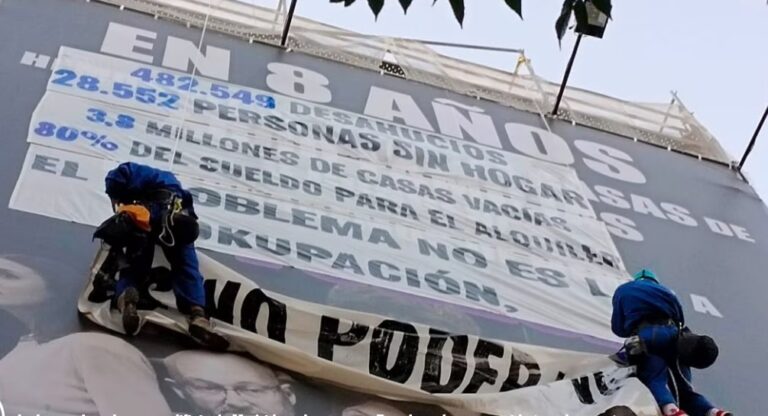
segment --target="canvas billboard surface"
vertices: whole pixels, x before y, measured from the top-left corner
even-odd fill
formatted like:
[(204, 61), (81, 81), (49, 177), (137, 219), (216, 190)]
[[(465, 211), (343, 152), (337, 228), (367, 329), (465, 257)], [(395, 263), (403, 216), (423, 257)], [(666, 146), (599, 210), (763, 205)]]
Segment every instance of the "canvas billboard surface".
[[(198, 31), (103, 5), (65, 1), (6, 1), (0, 4), (0, 23), (4, 104), (0, 106), (3, 139), (1, 195), (10, 207), (0, 220), (8, 275), (32, 276), (9, 297), (0, 292), (8, 350), (20, 345), (21, 336), (32, 331), (41, 344), (91, 327), (76, 317), (74, 306), (98, 246), (89, 243), (92, 227), (110, 214), (101, 178), (119, 162), (131, 160), (173, 170), (193, 193), (205, 227), (198, 245), (227, 268), (269, 291), (290, 298), (501, 341), (602, 353), (616, 349), (608, 324), (611, 291), (636, 268), (650, 265), (681, 298), (691, 327), (716, 336), (723, 352), (715, 367), (697, 376), (697, 386), (719, 403), (741, 412), (763, 408), (759, 351), (767, 348), (768, 339), (741, 325), (766, 312), (761, 295), (767, 233), (765, 206), (747, 184), (726, 168), (591, 129), (555, 122), (548, 133), (538, 116), (348, 66), (212, 34), (206, 38), (205, 55), (196, 62), (200, 75), (190, 75)], [(159, 362), (188, 344), (159, 330), (133, 342), (157, 374), (164, 374)], [(374, 399), (340, 390), (329, 405), (337, 410)], [(45, 30), (22, 21), (50, 21)], [(162, 392), (178, 395), (171, 385)], [(307, 390), (326, 388), (309, 383)]]

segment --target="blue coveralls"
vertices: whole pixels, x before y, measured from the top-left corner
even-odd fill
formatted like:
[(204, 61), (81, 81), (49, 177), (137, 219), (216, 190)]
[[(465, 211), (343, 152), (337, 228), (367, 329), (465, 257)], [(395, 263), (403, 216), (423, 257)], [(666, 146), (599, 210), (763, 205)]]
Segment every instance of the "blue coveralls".
[[(684, 317), (681, 304), (673, 292), (652, 278), (643, 278), (620, 285), (613, 295), (612, 330), (617, 336), (625, 338), (638, 334), (646, 348), (646, 353), (635, 358), (637, 366), (637, 376), (650, 390), (660, 407), (674, 403), (692, 416), (705, 416), (708, 410), (714, 407), (705, 397), (693, 390), (690, 368), (679, 364), (677, 356), (677, 347), (678, 327), (671, 324), (644, 325), (640, 330), (640, 323), (655, 322), (669, 319), (684, 326)], [(670, 387), (671, 381), (679, 395), (679, 402), (675, 399)], [(668, 369), (673, 374), (670, 378)]]
[[(150, 224), (152, 229), (148, 243), (144, 247), (132, 248), (128, 254), (132, 259), (130, 265), (121, 271), (115, 293), (116, 298), (129, 287), (137, 287), (150, 273), (158, 236), (162, 226), (162, 219), (167, 208), (161, 201), (152, 201), (149, 196), (165, 190), (182, 199), (182, 208), (195, 217), (191, 194), (183, 188), (177, 178), (170, 172), (131, 162), (125, 162), (109, 172), (105, 178), (106, 192), (113, 201), (128, 204), (138, 201), (144, 202), (150, 212)], [(188, 313), (191, 306), (205, 307), (205, 295), (203, 285), (203, 277), (200, 272), (198, 260), (193, 244), (168, 246), (161, 244), (164, 254), (170, 264), (174, 293), (177, 300), (177, 306), (182, 313)]]

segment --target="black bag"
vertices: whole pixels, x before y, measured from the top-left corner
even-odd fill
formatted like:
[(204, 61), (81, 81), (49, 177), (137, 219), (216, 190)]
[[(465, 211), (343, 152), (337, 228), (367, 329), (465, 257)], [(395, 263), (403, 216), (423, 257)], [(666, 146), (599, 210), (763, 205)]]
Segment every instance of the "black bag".
[(190, 245), (199, 237), (199, 225), (195, 216), (188, 214), (185, 210), (180, 212), (174, 212), (170, 211), (166, 213), (163, 219), (163, 227), (162, 231), (157, 239), (164, 245), (169, 247)]
[(148, 236), (146, 232), (140, 229), (126, 213), (116, 213), (101, 224), (96, 230), (93, 235), (94, 239), (100, 239), (114, 248), (133, 247), (145, 244)]
[(677, 344), (678, 352), (678, 357), (680, 364), (693, 368), (702, 369), (709, 367), (715, 362), (719, 354), (719, 350), (714, 340), (710, 336), (695, 334), (689, 328), (684, 328), (679, 332)]

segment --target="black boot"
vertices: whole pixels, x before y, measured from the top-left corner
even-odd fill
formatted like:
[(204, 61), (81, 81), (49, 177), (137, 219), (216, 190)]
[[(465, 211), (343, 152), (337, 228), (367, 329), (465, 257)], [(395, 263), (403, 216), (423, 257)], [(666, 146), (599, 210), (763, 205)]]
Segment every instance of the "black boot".
[(215, 332), (212, 327), (210, 321), (206, 316), (204, 309), (198, 306), (194, 306), (190, 308), (190, 313), (188, 317), (189, 323), (189, 333), (192, 338), (201, 345), (213, 350), (220, 351), (224, 351), (229, 347), (229, 343), (225, 337)]
[(137, 289), (133, 287), (129, 287), (117, 298), (117, 309), (121, 312), (123, 328), (126, 334), (130, 336), (135, 336), (139, 329), (141, 321), (137, 311), (137, 306), (139, 299), (139, 293)]

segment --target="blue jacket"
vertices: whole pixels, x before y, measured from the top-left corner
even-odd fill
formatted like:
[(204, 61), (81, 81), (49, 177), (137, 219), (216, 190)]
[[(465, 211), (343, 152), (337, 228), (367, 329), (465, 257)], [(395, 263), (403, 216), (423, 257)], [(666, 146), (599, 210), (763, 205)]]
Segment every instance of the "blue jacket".
[[(111, 199), (122, 203), (131, 203), (136, 200), (146, 202), (148, 194), (154, 191), (165, 190), (170, 191), (182, 198), (182, 207), (188, 209), (191, 215), (195, 215), (192, 204), (192, 197), (190, 193), (182, 188), (181, 184), (173, 173), (148, 166), (131, 162), (125, 162), (109, 172), (105, 178), (106, 192)], [(152, 206), (150, 210), (154, 218), (156, 213)]]
[(622, 284), (616, 290), (612, 298), (613, 308), (611, 323), (613, 333), (622, 338), (630, 337), (638, 324), (647, 319), (665, 319), (669, 318), (680, 324), (684, 324), (684, 317), (681, 304), (673, 292), (653, 279), (644, 278)]

